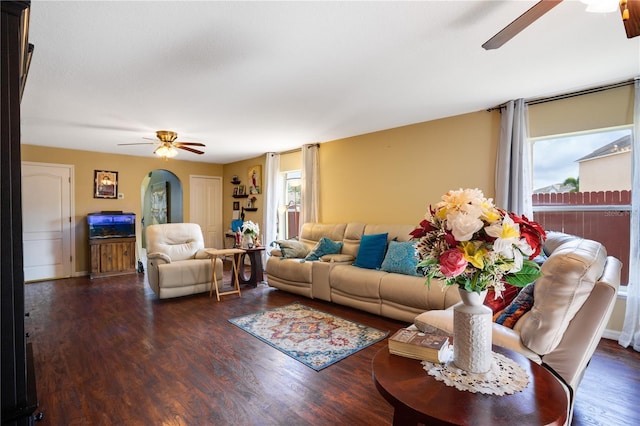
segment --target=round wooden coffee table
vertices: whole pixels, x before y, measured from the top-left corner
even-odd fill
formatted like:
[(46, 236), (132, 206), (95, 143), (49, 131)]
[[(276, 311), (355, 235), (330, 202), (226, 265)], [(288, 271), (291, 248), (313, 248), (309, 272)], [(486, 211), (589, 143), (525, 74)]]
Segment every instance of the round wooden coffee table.
[(502, 348), (494, 346), (493, 350), (514, 360), (529, 374), (529, 385), (522, 392), (501, 396), (467, 392), (448, 386), (429, 375), (423, 368), (420, 361), (395, 355), (389, 353), (388, 348), (381, 349), (375, 356), (372, 362), (373, 380), (379, 392), (394, 408), (393, 425), (413, 425), (421, 423), (431, 425), (564, 425), (567, 419), (569, 403), (565, 387), (546, 369), (518, 353)]

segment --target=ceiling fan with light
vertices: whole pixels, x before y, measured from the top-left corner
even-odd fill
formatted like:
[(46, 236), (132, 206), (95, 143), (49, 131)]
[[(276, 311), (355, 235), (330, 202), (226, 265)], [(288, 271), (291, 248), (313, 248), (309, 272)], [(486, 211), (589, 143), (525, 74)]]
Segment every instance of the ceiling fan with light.
[[(562, 2), (562, 0), (541, 0), (504, 28), (482, 45), (485, 50), (497, 49), (510, 40), (531, 24)], [(628, 38), (632, 38), (640, 35), (640, 0), (580, 0), (587, 5), (587, 12), (604, 13), (614, 12), (619, 9), (621, 14), (626, 33)]]
[(197, 142), (184, 142), (176, 141), (177, 137), (177, 132), (166, 130), (158, 130), (156, 133), (157, 139), (147, 138), (143, 138), (151, 140), (155, 142), (129, 143), (117, 144), (120, 145), (132, 145), (155, 144), (159, 146), (152, 152), (156, 155), (162, 158), (166, 161), (170, 158), (175, 157), (177, 154), (179, 149), (185, 150), (200, 155), (205, 153), (203, 151), (190, 147), (192, 146), (205, 147), (205, 144)]

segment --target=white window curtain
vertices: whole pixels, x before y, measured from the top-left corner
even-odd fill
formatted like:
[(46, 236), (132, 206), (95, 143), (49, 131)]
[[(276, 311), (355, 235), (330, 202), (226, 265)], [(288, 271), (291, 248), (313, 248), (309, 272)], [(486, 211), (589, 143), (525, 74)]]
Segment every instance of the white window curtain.
[(502, 109), (500, 139), (498, 148), (495, 184), (496, 195), (495, 200), (496, 206), (520, 215), (524, 215), (531, 219), (533, 217), (532, 202), (531, 163), (531, 146), (528, 140), (528, 124), (527, 107), (524, 99), (509, 101)]
[(626, 310), (622, 333), (619, 338), (619, 344), (625, 347), (632, 345), (634, 350), (640, 351), (640, 79), (636, 78), (635, 83), (634, 116), (632, 158), (632, 199), (631, 204), (629, 279), (627, 290)]
[[(264, 193), (265, 197), (263, 215), (263, 239), (262, 243), (265, 247), (268, 253), (271, 249), (270, 244), (277, 239), (278, 208), (282, 203), (282, 181), (280, 178), (280, 155), (277, 153), (266, 153), (265, 170), (265, 188)], [(267, 255), (264, 251), (262, 255)], [(263, 264), (266, 265), (266, 260)]]
[(318, 188), (319, 184), (318, 171), (318, 154), (319, 144), (308, 144), (302, 146), (302, 164), (301, 179), (302, 177), (301, 198), (300, 227), (305, 223), (318, 221), (318, 213), (319, 209), (318, 202)]

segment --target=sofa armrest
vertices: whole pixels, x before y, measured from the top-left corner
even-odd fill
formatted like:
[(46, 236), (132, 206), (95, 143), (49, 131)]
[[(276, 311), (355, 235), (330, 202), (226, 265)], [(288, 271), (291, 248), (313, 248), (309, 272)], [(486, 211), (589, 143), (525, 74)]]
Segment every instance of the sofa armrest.
[(283, 256), (283, 255), (282, 251), (278, 248), (273, 248), (268, 254), (273, 257), (277, 257), (282, 258)]
[(150, 260), (155, 260), (159, 263), (171, 263), (171, 259), (167, 254), (158, 252), (154, 252), (156, 253), (151, 253), (147, 254), (147, 259)]
[(205, 249), (200, 249), (195, 253), (194, 258), (195, 259), (210, 259), (212, 256), (206, 252), (206, 250), (210, 250), (210, 248), (203, 248)]

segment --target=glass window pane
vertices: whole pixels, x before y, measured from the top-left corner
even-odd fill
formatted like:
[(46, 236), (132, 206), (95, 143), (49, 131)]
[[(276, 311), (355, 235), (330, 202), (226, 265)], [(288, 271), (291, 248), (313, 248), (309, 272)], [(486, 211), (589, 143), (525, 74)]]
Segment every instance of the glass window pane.
[(605, 130), (533, 140), (533, 201), (534, 219), (548, 230), (559, 231), (598, 241), (605, 245), (608, 254), (623, 261), (622, 284), (628, 283), (628, 265), (630, 245), (629, 235), (630, 225), (632, 145), (631, 141), (632, 133), (630, 128)]

